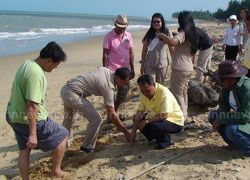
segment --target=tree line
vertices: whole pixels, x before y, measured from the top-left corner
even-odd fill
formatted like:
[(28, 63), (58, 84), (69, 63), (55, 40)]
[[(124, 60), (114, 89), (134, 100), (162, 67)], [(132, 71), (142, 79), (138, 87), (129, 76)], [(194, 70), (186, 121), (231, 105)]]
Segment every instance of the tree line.
[[(201, 10), (189, 11), (193, 16), (195, 19), (210, 20), (218, 19), (221, 20), (226, 20), (229, 16), (234, 14), (238, 16), (239, 18), (240, 11), (245, 7), (247, 7), (250, 11), (250, 0), (245, 0), (239, 1), (235, 0), (231, 0), (228, 4), (228, 6), (226, 10), (220, 9), (222, 8), (217, 9), (217, 11), (213, 13), (212, 13), (209, 11), (208, 10), (206, 11)], [(177, 18), (180, 12), (176, 12), (172, 14), (172, 17)]]

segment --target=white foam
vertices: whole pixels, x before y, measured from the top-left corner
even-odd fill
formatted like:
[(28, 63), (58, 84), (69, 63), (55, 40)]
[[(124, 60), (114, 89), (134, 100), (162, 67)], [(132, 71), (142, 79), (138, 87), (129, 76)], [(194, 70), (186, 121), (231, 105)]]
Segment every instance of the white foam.
[[(93, 26), (89, 28), (43, 28), (38, 28), (30, 29), (29, 31), (25, 32), (0, 32), (0, 40), (21, 40), (34, 39), (43, 37), (51, 35), (64, 35), (83, 34), (87, 34), (85, 35), (96, 33), (104, 33), (109, 31), (114, 27), (111, 25), (96, 25), (98, 26)], [(149, 28), (149, 26), (143, 25), (129, 25), (127, 29), (131, 31), (135, 30), (146, 29), (144, 28)]]

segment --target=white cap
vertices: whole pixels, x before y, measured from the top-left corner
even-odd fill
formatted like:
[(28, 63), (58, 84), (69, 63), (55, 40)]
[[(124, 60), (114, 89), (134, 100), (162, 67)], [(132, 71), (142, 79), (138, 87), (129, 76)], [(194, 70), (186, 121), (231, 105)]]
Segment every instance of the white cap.
[(238, 21), (237, 18), (237, 16), (235, 15), (231, 15), (229, 18), (229, 20), (234, 20)]

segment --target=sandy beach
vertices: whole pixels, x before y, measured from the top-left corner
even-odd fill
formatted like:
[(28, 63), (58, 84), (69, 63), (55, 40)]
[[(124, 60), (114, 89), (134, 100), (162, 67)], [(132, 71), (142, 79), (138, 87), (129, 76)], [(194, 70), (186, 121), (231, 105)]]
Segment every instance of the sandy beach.
[[(190, 106), (189, 113), (196, 122), (197, 126), (194, 128), (186, 130), (178, 134), (171, 136), (175, 140), (175, 145), (163, 150), (155, 150), (149, 145), (142, 135), (138, 133), (137, 143), (132, 144), (128, 144), (122, 134), (118, 132), (114, 126), (110, 124), (102, 126), (97, 145), (97, 149), (95, 153), (87, 154), (79, 154), (78, 150), (85, 132), (87, 120), (80, 116), (76, 116), (74, 127), (75, 141), (66, 154), (63, 161), (63, 167), (67, 174), (64, 179), (128, 179), (134, 177), (145, 170), (163, 161), (176, 157), (175, 158), (137, 178), (138, 179), (249, 179), (250, 175), (250, 158), (246, 158), (238, 151), (229, 149), (217, 133), (213, 131), (207, 120), (208, 113), (211, 109)], [(63, 107), (60, 95), (60, 88), (71, 78), (102, 65), (102, 46), (103, 36), (98, 36), (82, 42), (80, 41), (70, 44), (62, 45), (68, 56), (67, 62), (63, 63), (51, 73), (46, 74), (48, 82), (47, 109), (51, 117), (56, 121), (61, 123), (63, 119)], [(10, 96), (11, 84), (14, 78), (17, 68), (27, 59), (36, 58), (40, 52), (34, 52), (19, 55), (0, 58), (0, 80), (1, 84), (0, 97), (0, 110), (1, 114), (0, 129), (0, 180), (5, 179), (20, 179), (17, 165), (18, 149), (13, 131), (5, 120), (5, 113), (7, 104)], [(146, 31), (132, 32), (134, 44), (135, 62), (136, 78), (132, 80), (130, 94), (127, 101), (120, 107), (119, 113), (125, 114), (126, 118), (125, 123), (127, 127), (131, 127), (133, 113), (137, 110), (139, 93), (136, 83), (140, 67), (139, 61), (140, 59), (142, 46), (141, 41)], [(30, 158), (31, 164), (31, 175), (32, 179), (48, 179), (51, 162), (50, 153), (44, 153), (38, 150), (33, 150)], [(225, 24), (217, 25), (217, 23), (204, 23), (202, 25), (212, 37), (218, 39), (220, 42), (215, 44), (212, 68), (216, 69), (216, 66), (223, 57), (223, 53), (220, 48), (225, 29)], [(105, 112), (102, 97), (89, 97), (91, 101), (101, 114), (105, 121)], [(187, 153), (180, 157), (177, 157), (183, 153)], [(176, 31), (174, 26), (171, 30)]]

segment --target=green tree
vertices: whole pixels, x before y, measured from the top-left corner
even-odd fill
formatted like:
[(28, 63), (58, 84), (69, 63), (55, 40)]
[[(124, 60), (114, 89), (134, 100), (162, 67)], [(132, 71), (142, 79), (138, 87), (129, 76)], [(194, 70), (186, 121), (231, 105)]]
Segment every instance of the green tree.
[[(206, 11), (198, 10), (200, 11), (194, 10), (196, 11), (190, 11), (194, 18), (199, 19), (209, 20), (214, 19), (225, 20), (231, 15), (236, 15), (239, 17), (241, 9), (243, 9), (243, 7), (247, 7), (250, 11), (250, 0), (240, 0), (242, 1), (236, 0), (231, 0), (228, 4), (228, 6), (226, 10), (220, 9), (222, 8), (217, 9), (217, 11), (213, 13), (209, 12), (210, 11)], [(177, 18), (180, 12), (176, 12), (172, 14), (172, 17)]]

